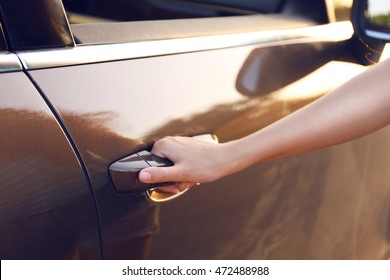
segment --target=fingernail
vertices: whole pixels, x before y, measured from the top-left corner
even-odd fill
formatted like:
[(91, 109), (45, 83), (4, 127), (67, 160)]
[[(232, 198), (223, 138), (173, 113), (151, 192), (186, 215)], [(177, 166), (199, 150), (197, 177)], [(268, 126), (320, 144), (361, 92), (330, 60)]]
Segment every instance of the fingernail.
[(146, 183), (151, 181), (152, 177), (151, 173), (146, 171), (141, 171), (139, 178), (142, 182), (146, 182)]

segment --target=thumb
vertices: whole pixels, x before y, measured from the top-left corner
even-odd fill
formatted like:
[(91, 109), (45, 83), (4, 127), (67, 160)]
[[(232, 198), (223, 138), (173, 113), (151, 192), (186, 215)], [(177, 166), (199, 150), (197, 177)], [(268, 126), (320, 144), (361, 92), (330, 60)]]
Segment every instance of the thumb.
[(171, 171), (172, 171), (172, 167), (147, 167), (149, 168), (142, 169), (139, 174), (139, 180), (144, 183), (157, 183), (168, 182), (172, 180)]

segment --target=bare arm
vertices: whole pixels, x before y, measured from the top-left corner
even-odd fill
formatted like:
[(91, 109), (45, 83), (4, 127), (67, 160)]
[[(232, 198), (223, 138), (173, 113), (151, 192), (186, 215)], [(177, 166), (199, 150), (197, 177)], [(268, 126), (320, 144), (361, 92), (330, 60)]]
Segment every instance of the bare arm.
[[(223, 144), (216, 144), (202, 143), (192, 139), (183, 137), (170, 137), (162, 139), (155, 144), (152, 152), (170, 159), (174, 162), (176, 166), (165, 168), (146, 168), (140, 174), (141, 181), (148, 182), (172, 181), (179, 182), (206, 182), (213, 181), (230, 174), (235, 173), (256, 163), (289, 156), (310, 151), (348, 141), (367, 134), (383, 127), (390, 123), (390, 59), (371, 68), (334, 91), (286, 117), (246, 137)], [(185, 183), (185, 188), (192, 185)]]

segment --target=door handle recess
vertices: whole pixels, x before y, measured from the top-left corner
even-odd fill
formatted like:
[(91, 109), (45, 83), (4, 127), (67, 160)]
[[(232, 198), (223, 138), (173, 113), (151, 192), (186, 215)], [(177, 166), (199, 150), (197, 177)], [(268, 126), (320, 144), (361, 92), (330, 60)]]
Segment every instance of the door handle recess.
[[(116, 190), (121, 193), (139, 192), (157, 188), (174, 184), (174, 182), (168, 182), (153, 184), (146, 184), (139, 181), (138, 176), (141, 170), (148, 167), (164, 167), (173, 166), (173, 162), (167, 159), (155, 155), (146, 150), (138, 152), (121, 159), (113, 163), (109, 167), (109, 174)], [(204, 134), (192, 137), (202, 141), (218, 143), (218, 140), (216, 136), (212, 134)]]

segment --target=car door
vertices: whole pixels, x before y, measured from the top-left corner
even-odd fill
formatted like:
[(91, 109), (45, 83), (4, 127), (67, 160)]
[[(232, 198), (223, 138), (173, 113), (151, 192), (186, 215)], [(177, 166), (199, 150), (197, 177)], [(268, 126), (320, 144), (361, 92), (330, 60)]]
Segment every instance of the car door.
[[(389, 177), (386, 167), (390, 159), (383, 151), (390, 137), (388, 129), (349, 143), (291, 158), (254, 166), (238, 174), (198, 187), (167, 203), (159, 203), (146, 192), (121, 193), (116, 190), (108, 171), (109, 165), (125, 157), (150, 148), (154, 141), (168, 135), (216, 135), (221, 142), (237, 139), (259, 129), (302, 107), (363, 70), (352, 56), (348, 40), (354, 33), (349, 22), (326, 24), (331, 18), (329, 1), (284, 1), (270, 14), (245, 15), (148, 21), (71, 24), (68, 31), (50, 46), (15, 49), (28, 76), (47, 99), (73, 141), (90, 180), (98, 211), (104, 258), (203, 259), (297, 259), (384, 258), (388, 257)], [(194, 3), (211, 1), (184, 1), (198, 8)], [(221, 7), (230, 7), (226, 2), (218, 1)], [(271, 1), (257, 1), (267, 7)], [(168, 1), (145, 1), (164, 4)]]

